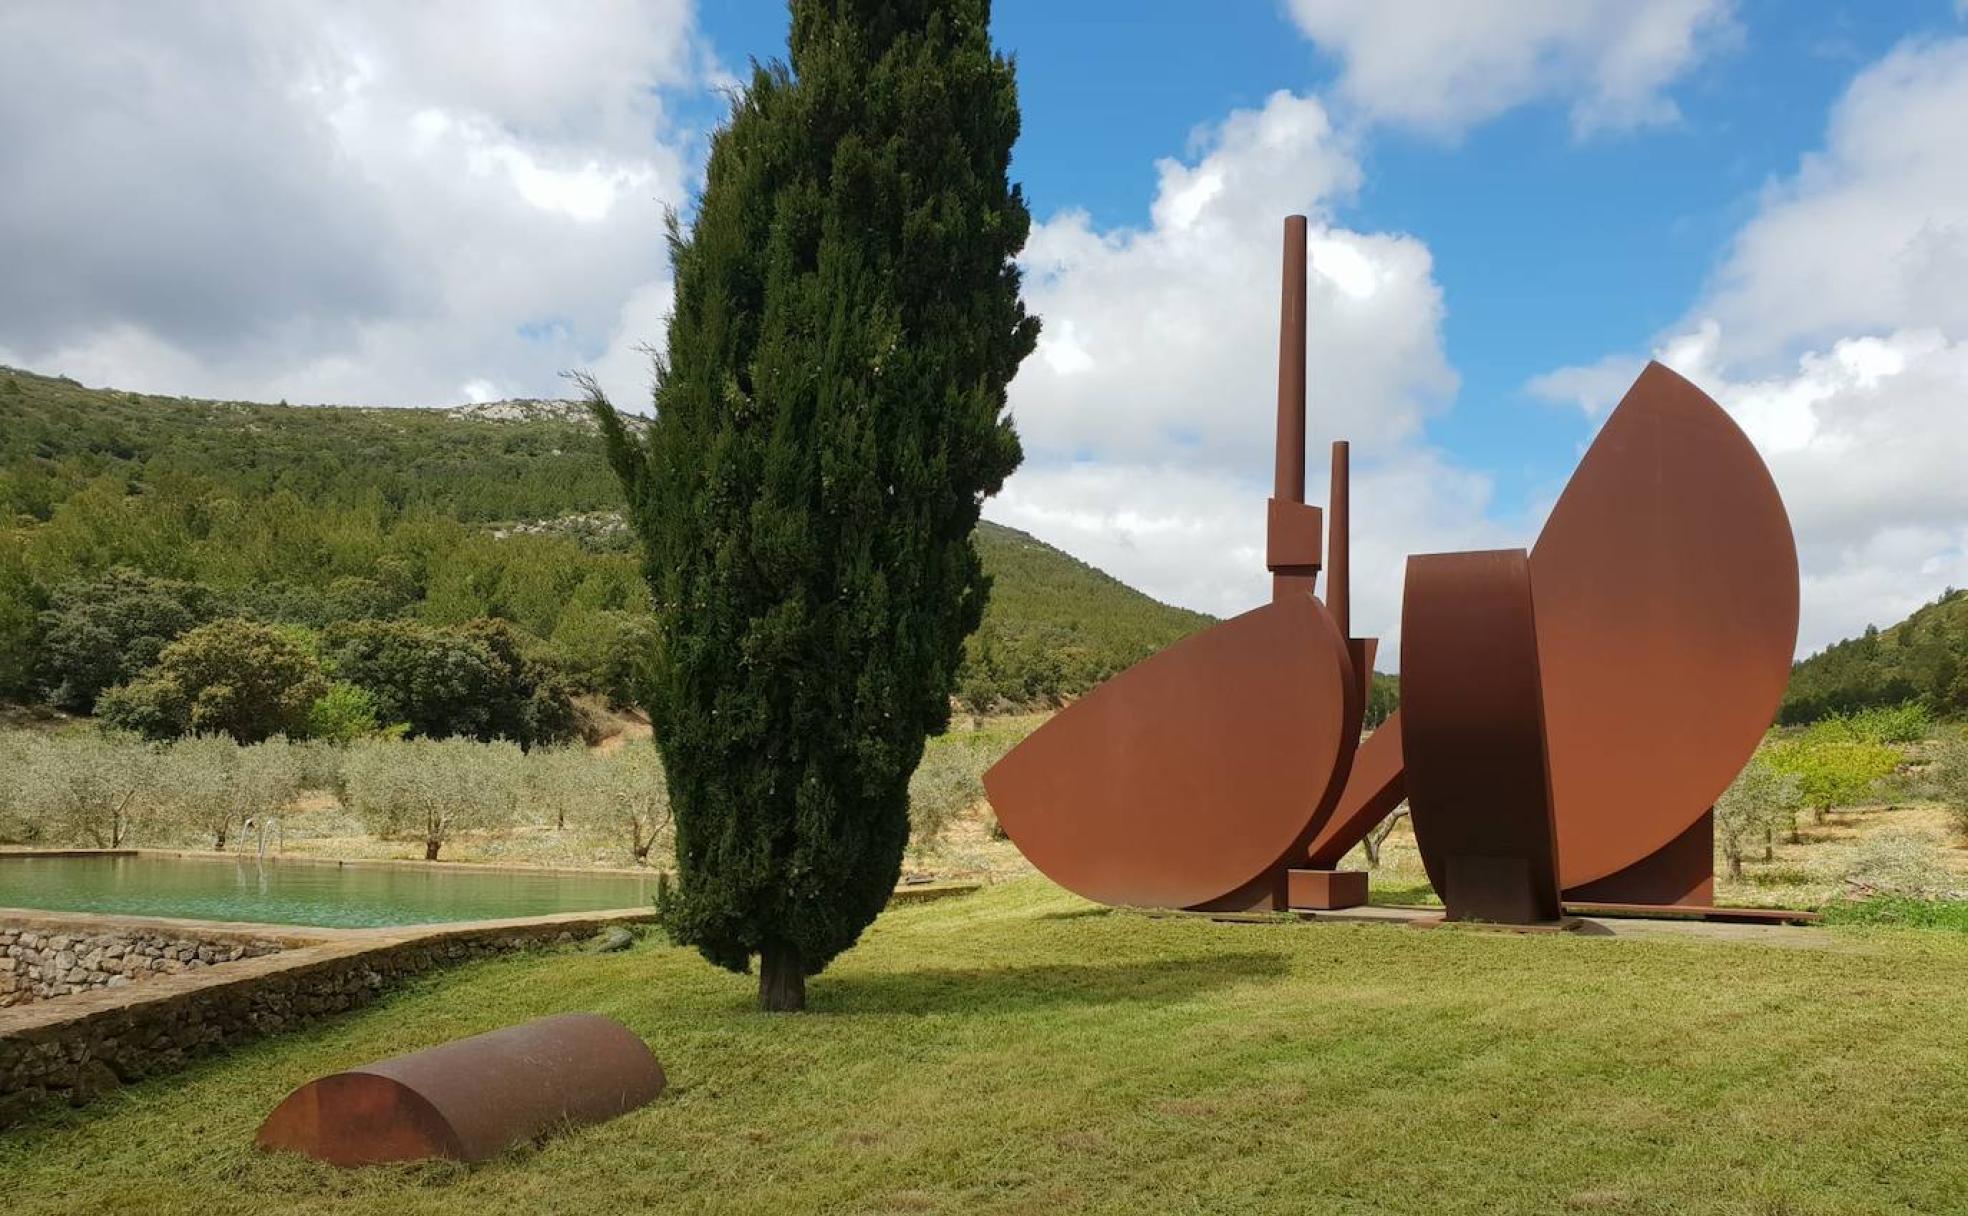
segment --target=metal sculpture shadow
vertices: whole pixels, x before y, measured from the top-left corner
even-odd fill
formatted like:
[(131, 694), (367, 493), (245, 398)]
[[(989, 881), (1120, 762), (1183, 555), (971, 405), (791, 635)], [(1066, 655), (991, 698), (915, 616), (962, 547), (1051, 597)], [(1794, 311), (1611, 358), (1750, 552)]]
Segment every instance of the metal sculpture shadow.
[(1349, 849), (1407, 800), (1419, 850), (1448, 918), (1534, 924), (1558, 919), (1566, 902), (1701, 909), (1713, 904), (1712, 807), (1773, 721), (1789, 672), (1798, 623), (1798, 558), (1781, 497), (1753, 445), (1715, 401), (1674, 372), (1651, 362), (1601, 428), (1531, 549), (1409, 557), (1401, 642), (1403, 707), (1362, 741), (1360, 724), (1376, 641), (1350, 636), (1349, 449), (1335, 442), (1327, 513), (1305, 503), (1306, 220), (1286, 219), (1278, 384), (1276, 485), (1266, 518), (1273, 601), (1176, 644), (1121, 674), (1053, 717), (984, 777), (1000, 825), (1040, 871), (1101, 903), (1214, 910), (1341, 906), (1365, 901), (1365, 881), (1335, 870)]

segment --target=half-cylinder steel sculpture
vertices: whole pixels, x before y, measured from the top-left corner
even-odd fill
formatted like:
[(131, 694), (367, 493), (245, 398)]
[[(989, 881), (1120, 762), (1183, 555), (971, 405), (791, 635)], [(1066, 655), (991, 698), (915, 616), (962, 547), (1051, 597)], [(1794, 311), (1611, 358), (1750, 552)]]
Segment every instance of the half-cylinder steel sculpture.
[(538, 1019), (319, 1078), (295, 1090), (270, 1113), (256, 1136), (261, 1149), (298, 1152), (341, 1167), (444, 1158), (470, 1162), (487, 1160), (510, 1147), (564, 1127), (606, 1121), (655, 1099), (666, 1085), (664, 1072), (642, 1040), (617, 1021), (597, 1014), (563, 1014)]
[[(1769, 471), (1734, 421), (1699, 389), (1659, 364), (1649, 364), (1600, 430), (1527, 556), (1522, 551), (1418, 556), (1409, 560), (1400, 651), (1405, 706), (1362, 741), (1359, 726), (1375, 643), (1349, 636), (1347, 448), (1335, 443), (1329, 519), (1304, 502), (1306, 222), (1286, 220), (1276, 483), (1267, 518), (1273, 603), (1217, 625), (1140, 663), (1057, 715), (985, 776), (1002, 827), (1042, 872), (1083, 895), (1114, 904), (1212, 909), (1283, 907), (1295, 892), (1359, 888), (1329, 879), (1343, 856), (1405, 799), (1411, 805), (1418, 848), (1450, 918), (1524, 922), (1557, 918), (1562, 901), (1697, 906), (1712, 902), (1711, 809), (1773, 720), (1788, 674), (1798, 623), (1797, 558), (1788, 520)], [(1316, 597), (1323, 556), (1330, 561), (1324, 602)]]

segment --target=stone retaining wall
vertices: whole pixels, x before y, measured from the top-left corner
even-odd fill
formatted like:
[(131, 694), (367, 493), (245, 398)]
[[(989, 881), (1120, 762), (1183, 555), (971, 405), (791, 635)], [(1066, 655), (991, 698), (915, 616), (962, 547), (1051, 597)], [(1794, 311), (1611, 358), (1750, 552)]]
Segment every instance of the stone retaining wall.
[(79, 993), (97, 987), (116, 987), (184, 970), (193, 970), (281, 951), (282, 942), (266, 938), (226, 938), (143, 928), (93, 930), (88, 927), (39, 929), (25, 922), (0, 920), (0, 1008)]
[(526, 946), (568, 944), (610, 925), (652, 919), (648, 911), (636, 910), (385, 930), (348, 931), (316, 944), (287, 944), (284, 949), (215, 967), (187, 968), (137, 984), (101, 988), (0, 1011), (0, 1128), (48, 1101), (84, 1102), (113, 1086), (177, 1069), (195, 1057), (368, 1003), (393, 984), (436, 967)]

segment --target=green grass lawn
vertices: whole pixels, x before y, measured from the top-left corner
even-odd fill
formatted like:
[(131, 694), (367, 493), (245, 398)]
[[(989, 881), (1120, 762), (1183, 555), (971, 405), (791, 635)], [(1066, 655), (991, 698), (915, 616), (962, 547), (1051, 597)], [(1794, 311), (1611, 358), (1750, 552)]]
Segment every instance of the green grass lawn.
[[(552, 953), (498, 959), (434, 976), (366, 1011), (269, 1041), (0, 1136), (0, 1179), (10, 1212), (512, 1212), (1413, 1213), (1960, 1212), (1968, 1209), (1968, 933), (1858, 926), (1825, 930), (1832, 948), (1310, 924), (1226, 924), (1097, 910), (1034, 879), (892, 912), (811, 988), (812, 1010), (802, 1017), (755, 1014), (752, 984), (651, 939), (620, 955)], [(541, 1014), (573, 1008), (614, 1014), (650, 1040), (672, 1077), (669, 1093), (641, 1112), (473, 1167), (429, 1166), (341, 1172), (250, 1148), (257, 1121), (290, 1089), (317, 1074)]]

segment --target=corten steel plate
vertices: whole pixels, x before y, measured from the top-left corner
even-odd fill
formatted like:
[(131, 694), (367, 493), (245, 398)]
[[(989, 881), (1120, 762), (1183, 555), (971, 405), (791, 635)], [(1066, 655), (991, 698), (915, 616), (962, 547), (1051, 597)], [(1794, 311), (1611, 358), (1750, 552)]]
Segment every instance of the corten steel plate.
[(1331, 814), (1307, 850), (1309, 868), (1332, 869), (1407, 797), (1404, 760), (1401, 743), (1401, 715), (1398, 709), (1358, 745), (1346, 783)]
[(1283, 598), (1193, 635), (1112, 678), (1043, 725), (984, 775), (985, 787), (1003, 829), (1030, 861), (1053, 880), (1090, 899), (1117, 905), (1182, 908), (1205, 904), (1249, 886), (1301, 856), (1343, 778), (1357, 732), (1357, 701), (1347, 649), (1323, 604), (1303, 594)]
[(1691, 825), (1662, 848), (1635, 863), (1591, 883), (1563, 889), (1564, 901), (1606, 905), (1629, 904), (1690, 906), (1712, 905), (1714, 901), (1713, 846), (1713, 811), (1706, 811)]
[(666, 1085), (664, 1072), (644, 1043), (618, 1021), (595, 1014), (563, 1014), (539, 1019), (320, 1078), (294, 1091), (266, 1118), (255, 1140), (261, 1149), (299, 1152), (334, 1165), (351, 1166), (441, 1158), (473, 1162), (489, 1159), (510, 1147), (565, 1126), (604, 1122), (655, 1099)]
[(1531, 555), (1539, 661), (1563, 885), (1575, 889), (1640, 862), (1675, 840), (1704, 814), (1745, 764), (1776, 714), (1789, 674), (1798, 626), (1798, 564), (1790, 524), (1774, 483), (1751, 443), (1725, 412), (1695, 386), (1659, 364), (1649, 364), (1604, 425), (1551, 513)]
[(1402, 620), (1402, 741), (1411, 818), (1421, 858), (1450, 919), (1519, 924), (1555, 921), (1561, 917), (1557, 852), (1541, 713), (1536, 629), (1527, 556), (1521, 549), (1412, 556), (1408, 559)]

